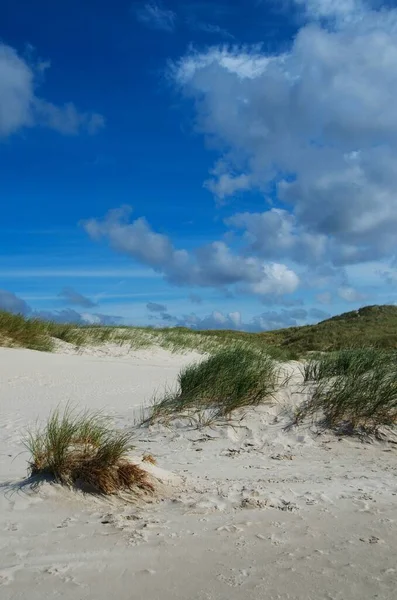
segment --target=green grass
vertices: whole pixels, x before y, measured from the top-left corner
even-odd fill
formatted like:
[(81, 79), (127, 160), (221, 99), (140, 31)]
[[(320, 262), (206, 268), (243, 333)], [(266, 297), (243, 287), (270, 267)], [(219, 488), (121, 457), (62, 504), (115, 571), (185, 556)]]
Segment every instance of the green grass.
[(108, 421), (101, 413), (77, 412), (68, 406), (62, 414), (58, 409), (52, 413), (44, 426), (33, 431), (28, 431), (25, 438), (25, 445), (30, 453), (29, 470), (30, 476), (44, 476), (64, 485), (73, 486), (77, 484), (96, 493), (112, 494), (124, 489), (140, 488), (153, 489), (144, 470), (128, 461), (128, 452), (132, 449), (131, 434), (112, 429)]
[(44, 351), (51, 351), (53, 348), (53, 341), (48, 334), (47, 324), (42, 321), (34, 319), (29, 320), (20, 315), (15, 315), (4, 311), (0, 311), (0, 345), (15, 346)]
[(393, 363), (395, 355), (396, 354), (374, 348), (348, 348), (342, 350), (315, 356), (305, 363), (303, 371), (304, 373), (304, 382), (318, 382), (328, 378), (353, 374), (359, 376), (372, 370), (379, 364), (382, 365), (389, 362)]
[(236, 344), (230, 348), (221, 350), (203, 361), (184, 368), (179, 374), (177, 392), (167, 391), (162, 398), (155, 399), (145, 423), (167, 422), (179, 416), (187, 417), (194, 421), (205, 424), (221, 419), (228, 419), (235, 410), (256, 406), (270, 399), (277, 389), (278, 381), (278, 374), (275, 363), (269, 355), (243, 344)]
[(324, 321), (315, 325), (296, 327), (260, 333), (250, 333), (220, 330), (208, 331), (196, 331), (180, 327), (159, 329), (139, 327), (102, 326), (98, 325), (84, 326), (69, 324), (64, 325), (29, 319), (0, 311), (0, 345), (24, 347), (39, 350), (52, 351), (57, 339), (79, 346), (112, 343), (138, 349), (153, 346), (159, 346), (175, 352), (195, 350), (202, 353), (212, 353), (240, 342), (270, 353), (276, 360), (283, 361), (296, 359), (310, 352), (330, 352), (347, 348), (372, 347), (389, 351), (397, 349), (397, 306), (369, 306)]
[(308, 416), (315, 418), (320, 416), (326, 426), (349, 431), (375, 431), (382, 425), (394, 426), (397, 422), (397, 354), (370, 348), (368, 349), (346, 350), (319, 357), (309, 362), (304, 368), (304, 381), (312, 387), (309, 399), (301, 408), (297, 416), (298, 421)]
[(330, 352), (347, 348), (356, 348), (371, 347), (388, 350), (397, 349), (397, 306), (378, 305), (366, 307), (337, 316), (314, 325), (288, 328), (259, 334), (268, 344), (286, 348), (300, 355), (310, 351)]
[(241, 342), (264, 351), (277, 360), (285, 361), (297, 358), (296, 352), (287, 348), (280, 348), (276, 346), (269, 346), (265, 340), (259, 335), (235, 331), (194, 331), (187, 328), (164, 328), (104, 326), (95, 325), (87, 326), (80, 326), (72, 324), (64, 324), (28, 319), (23, 316), (0, 312), (0, 345), (15, 347), (23, 347), (37, 350), (50, 351), (54, 349), (56, 340), (60, 340), (74, 345), (78, 347), (89, 346), (97, 346), (108, 343), (126, 346), (132, 350), (156, 346), (164, 348), (174, 352), (183, 352), (195, 350), (200, 353), (211, 354), (219, 350)]

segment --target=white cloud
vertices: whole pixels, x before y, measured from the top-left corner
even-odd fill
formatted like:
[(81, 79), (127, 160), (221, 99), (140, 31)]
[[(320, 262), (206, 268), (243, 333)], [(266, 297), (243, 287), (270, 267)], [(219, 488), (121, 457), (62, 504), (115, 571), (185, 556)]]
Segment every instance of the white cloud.
[[(260, 47), (215, 47), (202, 52), (190, 52), (171, 68), (170, 75), (185, 95), (193, 99), (196, 113), (196, 127), (219, 149), (220, 157), (207, 185), (220, 199), (241, 190), (259, 190), (270, 204), (270, 192), (276, 188), (283, 211), (244, 216), (247, 233), (260, 254), (307, 261), (326, 260), (341, 265), (377, 260), (395, 253), (397, 237), (397, 172), (395, 168), (397, 157), (397, 82), (395, 75), (397, 56), (397, 10), (371, 10), (360, 2), (307, 0), (304, 4), (309, 17), (317, 21), (305, 25), (300, 29), (289, 50), (278, 54), (266, 54)], [(233, 226), (241, 227), (244, 218), (238, 215)], [(339, 17), (329, 22), (322, 17)], [(261, 224), (254, 222), (261, 214)], [(269, 240), (276, 241), (273, 249)]]
[(91, 219), (82, 224), (92, 239), (97, 240), (104, 238), (116, 250), (128, 255), (161, 273), (168, 282), (177, 285), (186, 285), (227, 289), (231, 286), (235, 286), (242, 291), (260, 296), (289, 294), (295, 291), (299, 284), (299, 276), (285, 265), (276, 262), (266, 263), (255, 257), (236, 254), (223, 242), (216, 241), (189, 252), (183, 249), (176, 249), (168, 237), (153, 231), (145, 219), (139, 218), (134, 221), (129, 222), (130, 210), (127, 206), (109, 212), (103, 220)]
[(136, 10), (136, 16), (139, 21), (151, 28), (168, 32), (173, 32), (176, 24), (176, 13), (163, 7), (160, 4), (153, 2), (146, 3)]
[(72, 135), (84, 131), (92, 135), (104, 126), (104, 118), (96, 113), (82, 112), (77, 109), (73, 103), (68, 103), (63, 106), (58, 106), (36, 95), (37, 90), (44, 70), (48, 67), (49, 63), (38, 62), (37, 64), (32, 64), (23, 59), (12, 47), (0, 43), (0, 137), (5, 137), (25, 127), (44, 126), (67, 135)]
[[(203, 184), (208, 189), (221, 200), (236, 193), (236, 192), (249, 190), (251, 186), (250, 176), (243, 174), (234, 176), (228, 173), (218, 173), (217, 179), (210, 179)], [(212, 174), (216, 174), (215, 169)]]
[(285, 210), (279, 209), (271, 209), (262, 213), (238, 213), (226, 220), (226, 224), (234, 228), (244, 230), (244, 235), (249, 244), (249, 248), (261, 256), (275, 259), (291, 255), (295, 262), (312, 263), (317, 263), (323, 260), (328, 245), (326, 235), (313, 235), (297, 225), (296, 218)]
[(286, 309), (267, 311), (253, 317), (249, 321), (244, 321), (240, 311), (233, 311), (225, 313), (215, 309), (211, 314), (201, 317), (194, 313), (187, 314), (182, 317), (178, 317), (167, 315), (172, 324), (199, 330), (211, 329), (230, 330), (235, 330), (251, 332), (257, 332), (296, 326), (310, 322), (321, 320), (329, 317), (329, 313), (313, 308), (308, 311), (302, 308), (297, 308), (293, 309)]
[(79, 111), (73, 103), (67, 103), (62, 106), (57, 106), (44, 100), (38, 99), (34, 100), (35, 121), (39, 125), (47, 127), (65, 135), (77, 135), (82, 129), (91, 135), (97, 133), (100, 129), (104, 127), (105, 122), (104, 117), (96, 113), (84, 113)]
[(255, 294), (263, 296), (275, 294), (276, 295), (291, 294), (296, 291), (299, 285), (299, 278), (296, 273), (283, 264), (275, 263), (271, 263), (262, 265), (262, 275), (260, 279), (249, 284), (247, 288)]
[(307, 13), (309, 17), (313, 17), (318, 19), (325, 18), (332, 18), (345, 20), (359, 17), (365, 9), (364, 3), (360, 0), (292, 0), (297, 4), (302, 6)]

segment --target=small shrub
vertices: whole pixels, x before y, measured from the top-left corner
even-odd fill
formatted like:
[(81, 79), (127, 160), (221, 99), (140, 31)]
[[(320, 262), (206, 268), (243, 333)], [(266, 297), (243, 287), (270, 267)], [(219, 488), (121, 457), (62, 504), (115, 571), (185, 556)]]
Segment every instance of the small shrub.
[(354, 431), (358, 428), (375, 431), (380, 425), (395, 425), (397, 421), (397, 364), (395, 354), (388, 353), (371, 349), (360, 349), (337, 352), (329, 356), (325, 355), (307, 365), (305, 371), (305, 380), (313, 386), (311, 396), (298, 412), (297, 419), (322, 414), (325, 424), (333, 427), (344, 428), (350, 431)]
[(267, 400), (276, 390), (278, 378), (274, 362), (268, 355), (243, 345), (236, 345), (228, 349), (224, 349), (197, 364), (190, 365), (182, 370), (178, 377), (178, 390), (174, 392), (169, 392), (161, 399), (155, 400), (147, 421), (166, 420), (179, 415), (194, 416), (205, 425), (204, 412), (209, 410), (210, 420), (214, 420), (230, 416), (235, 410), (251, 406), (256, 406)]
[(104, 494), (112, 494), (124, 489), (140, 488), (151, 490), (152, 486), (145, 471), (128, 460), (128, 453), (132, 447), (130, 434), (113, 430), (109, 425), (108, 420), (99, 413), (76, 413), (68, 405), (62, 415), (58, 409), (52, 413), (44, 427), (27, 433), (24, 443), (30, 453), (29, 472), (31, 476), (41, 475), (52, 478), (59, 483), (69, 486), (78, 484), (87, 486), (93, 491)]

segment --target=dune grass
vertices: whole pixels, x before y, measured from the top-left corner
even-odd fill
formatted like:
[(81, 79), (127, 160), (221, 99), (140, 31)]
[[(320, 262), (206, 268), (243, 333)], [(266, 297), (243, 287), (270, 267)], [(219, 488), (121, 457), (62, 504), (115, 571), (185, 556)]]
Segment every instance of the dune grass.
[(48, 477), (63, 485), (72, 486), (78, 485), (93, 492), (104, 494), (113, 494), (122, 490), (137, 488), (152, 490), (152, 486), (148, 480), (146, 472), (128, 459), (128, 452), (132, 449), (131, 434), (112, 429), (108, 420), (101, 413), (77, 412), (68, 405), (62, 414), (58, 409), (52, 413), (44, 426), (26, 434), (25, 445), (31, 455), (29, 463), (29, 475)]
[(201, 424), (208, 424), (220, 419), (228, 419), (238, 409), (256, 406), (268, 400), (277, 389), (278, 375), (275, 363), (269, 355), (245, 345), (237, 344), (230, 348), (223, 349), (201, 362), (186, 367), (178, 374), (177, 391), (168, 391), (160, 398), (155, 398), (144, 423), (167, 422), (179, 416), (189, 418)]
[(267, 353), (277, 360), (285, 361), (297, 358), (297, 354), (292, 350), (270, 345), (260, 335), (234, 331), (196, 331), (186, 328), (179, 327), (173, 328), (162, 328), (90, 325), (64, 324), (27, 318), (22, 316), (0, 311), (0, 345), (26, 348), (45, 351), (51, 351), (55, 349), (57, 339), (69, 343), (79, 348), (86, 346), (98, 346), (108, 343), (126, 347), (131, 350), (153, 347), (160, 347), (173, 352), (185, 352), (194, 350), (200, 353), (211, 354), (238, 343), (244, 343)]
[(317, 382), (332, 377), (352, 374), (361, 375), (373, 369), (375, 365), (393, 362), (393, 354), (376, 348), (348, 348), (342, 350), (312, 357), (304, 366), (304, 382)]
[(297, 416), (298, 421), (310, 415), (311, 417), (322, 415), (323, 421), (325, 425), (351, 431), (359, 430), (376, 431), (380, 426), (385, 425), (394, 426), (397, 422), (397, 357), (395, 353), (391, 353), (371, 348), (366, 349), (352, 349), (321, 356), (305, 365), (304, 376), (304, 381), (313, 388), (309, 399), (301, 408)]
[(65, 324), (52, 323), (10, 314), (0, 311), (0, 345), (16, 346), (49, 351), (55, 348), (54, 340), (58, 339), (79, 346), (111, 343), (129, 346), (132, 350), (154, 346), (159, 346), (175, 352), (194, 350), (204, 353), (213, 353), (224, 347), (241, 342), (260, 349), (264, 349), (276, 359), (283, 361), (296, 359), (308, 352), (331, 352), (349, 347), (362, 348), (363, 346), (380, 348), (390, 351), (397, 349), (397, 306), (382, 305), (365, 307), (326, 320), (317, 324), (257, 333), (217, 330), (195, 331), (184, 327), (162, 328)]
[(43, 351), (51, 351), (53, 348), (53, 341), (48, 334), (47, 324), (41, 320), (33, 319), (27, 319), (21, 315), (15, 315), (4, 311), (0, 311), (0, 345), (12, 346), (16, 346)]

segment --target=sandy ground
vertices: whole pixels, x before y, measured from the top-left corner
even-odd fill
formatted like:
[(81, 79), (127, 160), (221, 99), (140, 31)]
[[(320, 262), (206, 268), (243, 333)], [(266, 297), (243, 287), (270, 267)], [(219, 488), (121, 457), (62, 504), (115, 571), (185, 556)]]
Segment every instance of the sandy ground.
[(104, 408), (120, 426), (132, 428), (139, 406), (166, 384), (171, 385), (181, 366), (199, 358), (194, 353), (178, 357), (158, 348), (127, 354), (115, 348), (88, 350), (78, 356), (65, 346), (56, 354), (0, 348), (0, 597), (4, 600), (57, 598), (71, 599), (222, 600), (331, 600), (395, 599), (397, 586), (397, 444), (344, 439), (307, 427), (285, 430), (294, 406), (303, 399), (299, 391), (299, 369), (292, 363), (288, 368), (295, 374), (288, 389), (279, 395), (274, 404), (251, 412), (233, 426), (196, 430), (181, 422), (171, 429), (159, 428), (135, 430), (137, 450), (155, 455), (159, 466), (180, 476), (166, 500), (136, 505), (122, 501), (95, 498), (47, 484), (35, 489), (18, 485), (26, 475), (26, 456), (20, 439), (26, 425), (46, 417), (52, 408), (69, 401), (83, 407)]

